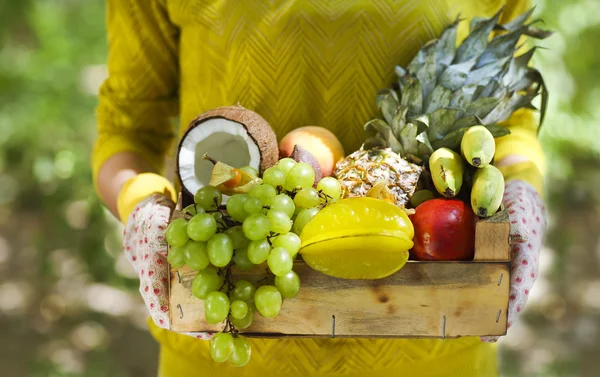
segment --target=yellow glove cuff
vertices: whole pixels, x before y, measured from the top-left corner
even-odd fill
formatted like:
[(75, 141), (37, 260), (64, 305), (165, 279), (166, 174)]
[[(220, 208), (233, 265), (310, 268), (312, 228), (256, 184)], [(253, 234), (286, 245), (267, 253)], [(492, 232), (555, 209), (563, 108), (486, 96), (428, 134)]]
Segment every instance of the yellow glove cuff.
[(176, 192), (171, 182), (165, 178), (155, 173), (144, 173), (136, 176), (125, 182), (119, 194), (117, 201), (117, 207), (120, 219), (125, 224), (136, 205), (144, 199), (151, 195), (156, 193), (165, 195), (175, 202), (177, 198)]

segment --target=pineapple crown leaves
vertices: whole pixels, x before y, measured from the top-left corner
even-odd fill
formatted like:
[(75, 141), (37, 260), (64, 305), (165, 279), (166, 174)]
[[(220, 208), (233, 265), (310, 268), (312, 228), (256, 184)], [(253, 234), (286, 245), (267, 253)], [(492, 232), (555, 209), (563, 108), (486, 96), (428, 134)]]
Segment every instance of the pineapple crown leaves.
[[(536, 109), (530, 102), (541, 94), (540, 128), (545, 115), (548, 93), (541, 73), (529, 65), (536, 47), (516, 57), (519, 41), (523, 35), (539, 39), (547, 38), (552, 33), (533, 26), (540, 20), (528, 21), (534, 10), (534, 7), (504, 24), (499, 24), (503, 8), (490, 18), (475, 17), (470, 24), (470, 33), (460, 45), (456, 43), (459, 18), (445, 29), (439, 39), (426, 43), (405, 68), (398, 66), (394, 70), (398, 77), (397, 88), (380, 90), (377, 96), (377, 105), (384, 119), (373, 119), (364, 126), (367, 134), (366, 148), (389, 147), (395, 152), (415, 162), (423, 161), (436, 149), (443, 147), (457, 149), (463, 134), (470, 126), (485, 125), (496, 138), (508, 134), (509, 130), (496, 124), (508, 119), (515, 110), (522, 108)], [(495, 31), (499, 34), (490, 38)]]

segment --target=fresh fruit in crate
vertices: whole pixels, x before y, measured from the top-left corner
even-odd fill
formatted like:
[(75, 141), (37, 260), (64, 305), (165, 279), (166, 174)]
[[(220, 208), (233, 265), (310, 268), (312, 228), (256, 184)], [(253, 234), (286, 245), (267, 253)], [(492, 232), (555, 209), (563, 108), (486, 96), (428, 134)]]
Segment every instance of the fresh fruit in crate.
[(475, 228), (476, 218), (471, 209), (465, 202), (455, 199), (445, 199), (439, 198), (424, 202), (415, 209), (415, 213), (410, 216), (414, 229), (414, 247), (411, 251), (417, 260), (472, 260), (474, 255), (475, 235)]
[(471, 194), (471, 205), (474, 212), (481, 217), (487, 217), (491, 216), (497, 212), (501, 205), (504, 192), (504, 178), (501, 172), (493, 165), (487, 165), (476, 171), (473, 178), (473, 182)]
[(307, 264), (314, 269), (331, 276), (349, 279), (379, 279), (390, 275), (402, 268), (408, 260), (409, 251), (413, 245), (414, 228), (406, 213), (395, 205), (383, 200), (371, 198), (347, 198), (338, 201), (318, 212), (306, 226), (301, 234), (302, 246), (300, 253)]
[[(516, 109), (533, 107), (531, 102), (537, 95), (542, 94), (542, 120), (545, 112), (546, 90), (540, 73), (528, 65), (535, 48), (519, 56), (515, 56), (519, 39), (525, 35), (543, 39), (550, 34), (525, 23), (533, 11), (529, 10), (505, 25), (497, 24), (502, 11), (490, 18), (476, 18), (471, 23), (471, 32), (460, 45), (456, 45), (458, 20), (444, 30), (440, 38), (427, 43), (416, 55), (406, 68), (396, 67), (397, 85), (392, 88), (381, 90), (377, 96), (377, 105), (384, 119), (373, 119), (365, 124), (367, 137), (361, 149), (349, 155), (337, 165), (334, 174), (342, 183), (345, 197), (365, 196), (375, 183), (384, 180), (395, 195), (398, 206), (408, 205), (415, 191), (427, 190), (414, 202), (418, 204), (433, 197), (426, 193), (434, 188), (444, 197), (457, 197), (460, 193), (463, 177), (463, 164), (460, 151), (470, 165), (483, 168), (493, 160), (493, 139), (508, 134), (509, 130), (501, 125)], [(478, 206), (473, 211), (490, 216), (496, 212), (495, 204), (498, 194), (497, 175), (480, 174), (480, 184), (470, 200)], [(494, 181), (484, 188), (479, 188), (490, 176)]]
[(319, 163), (323, 176), (329, 176), (332, 174), (335, 164), (343, 158), (345, 154), (342, 144), (332, 132), (325, 128), (314, 126), (307, 126), (298, 128), (290, 132), (283, 137), (279, 144), (280, 157), (290, 157), (293, 153), (294, 149), (299, 146), (304, 150), (312, 154)]
[(417, 191), (412, 195), (410, 203), (411, 203), (412, 207), (416, 208), (417, 207), (421, 204), (427, 201), (435, 198), (435, 194), (431, 191), (426, 189), (422, 189)]
[(321, 168), (320, 163), (312, 153), (306, 150), (299, 145), (295, 145), (293, 149), (292, 153), (289, 157), (297, 162), (302, 162), (308, 164), (313, 168), (314, 172), (314, 182), (313, 186), (315, 187), (322, 178), (323, 176)]
[(383, 180), (378, 180), (380, 181), (375, 182), (371, 188), (367, 192), (365, 196), (368, 197), (383, 200), (396, 205), (396, 198), (393, 192), (389, 188), (387, 182)]
[(416, 188), (422, 170), (420, 166), (409, 162), (389, 148), (382, 149), (375, 148), (373, 149), (362, 149), (351, 154), (336, 165), (335, 176), (342, 184), (344, 197), (355, 197), (366, 196), (375, 183), (382, 181), (387, 182), (388, 187), (395, 196), (397, 205), (404, 205), (408, 203)]
[(434, 151), (430, 157), (429, 162), (429, 169), (434, 186), (440, 194), (448, 198), (454, 197), (459, 193), (462, 186), (464, 170), (462, 157), (457, 153), (447, 148), (441, 148)]
[(239, 168), (235, 168), (213, 158), (206, 153), (203, 155), (203, 159), (211, 162), (214, 166), (213, 168), (209, 185), (214, 187), (223, 194), (228, 195), (232, 195), (240, 193), (246, 193), (254, 187), (261, 184), (262, 181), (257, 174), (253, 172), (249, 166)]
[(475, 167), (482, 168), (491, 163), (495, 153), (495, 142), (494, 137), (488, 129), (482, 126), (475, 126), (468, 129), (463, 136), (461, 140), (461, 151), (462, 155), (469, 164)]

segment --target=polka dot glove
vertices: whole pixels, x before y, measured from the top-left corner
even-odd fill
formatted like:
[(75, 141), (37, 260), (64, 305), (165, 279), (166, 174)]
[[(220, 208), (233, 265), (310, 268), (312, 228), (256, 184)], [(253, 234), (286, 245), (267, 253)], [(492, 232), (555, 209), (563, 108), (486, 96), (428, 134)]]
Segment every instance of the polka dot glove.
[[(531, 185), (523, 181), (514, 180), (507, 182), (503, 201), (509, 216), (512, 248), (511, 253), (511, 278), (507, 328), (509, 329), (523, 311), (531, 289), (538, 275), (539, 257), (547, 222), (545, 206), (542, 199)], [(500, 337), (481, 337), (484, 342), (496, 342)]]
[[(140, 280), (140, 292), (153, 321), (158, 326), (165, 329), (170, 329), (168, 291), (169, 286), (168, 275), (168, 264), (167, 259), (168, 247), (165, 236), (171, 212), (174, 207), (174, 203), (164, 195), (154, 194), (143, 200), (133, 209), (126, 223), (123, 238), (123, 249), (128, 259), (134, 267)], [(208, 339), (212, 338), (212, 333), (184, 333), (200, 339)]]

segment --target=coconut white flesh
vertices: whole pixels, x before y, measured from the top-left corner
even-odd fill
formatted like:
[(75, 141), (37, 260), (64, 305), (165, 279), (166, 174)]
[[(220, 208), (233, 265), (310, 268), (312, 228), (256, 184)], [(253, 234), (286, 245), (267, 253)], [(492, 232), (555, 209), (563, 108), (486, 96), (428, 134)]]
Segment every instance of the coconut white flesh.
[(205, 153), (217, 160), (234, 167), (250, 166), (258, 170), (260, 166), (260, 151), (255, 142), (247, 132), (244, 126), (236, 122), (222, 118), (214, 118), (205, 121), (188, 132), (181, 144), (178, 159), (180, 176), (184, 187), (193, 195), (201, 188), (209, 184), (213, 167), (212, 163), (202, 158)]

